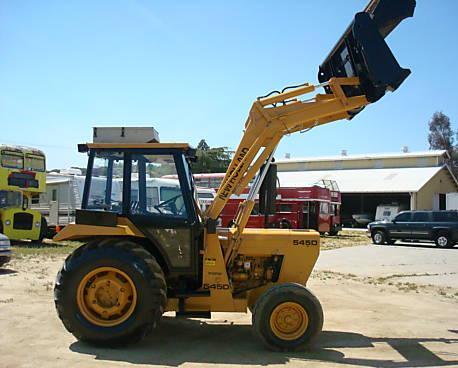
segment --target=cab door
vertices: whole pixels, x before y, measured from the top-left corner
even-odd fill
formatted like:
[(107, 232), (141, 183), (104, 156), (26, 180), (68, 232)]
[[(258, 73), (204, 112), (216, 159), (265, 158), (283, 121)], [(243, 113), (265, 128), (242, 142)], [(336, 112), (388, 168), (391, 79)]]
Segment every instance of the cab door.
[(411, 219), (412, 212), (404, 212), (399, 214), (394, 218), (392, 223), (388, 226), (389, 232), (389, 237), (392, 239), (409, 239), (411, 236), (411, 223), (412, 217)]
[[(124, 203), (124, 212), (134, 224), (156, 247), (164, 259), (171, 274), (194, 275), (198, 273), (198, 255), (201, 245), (202, 226), (198, 217), (196, 207), (198, 201), (188, 164), (183, 154), (179, 152), (142, 154), (126, 153), (124, 176), (123, 198), (128, 198)], [(162, 175), (175, 175), (178, 179), (162, 179)]]
[(410, 225), (411, 237), (414, 239), (423, 240), (432, 238), (430, 232), (431, 227), (427, 223), (432, 221), (431, 212), (419, 211), (413, 212), (412, 221)]

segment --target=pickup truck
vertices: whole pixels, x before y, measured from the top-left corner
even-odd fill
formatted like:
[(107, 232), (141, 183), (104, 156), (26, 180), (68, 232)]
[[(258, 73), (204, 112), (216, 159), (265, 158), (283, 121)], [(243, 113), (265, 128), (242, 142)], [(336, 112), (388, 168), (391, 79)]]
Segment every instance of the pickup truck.
[(402, 211), (391, 221), (379, 221), (368, 224), (368, 234), (372, 239), (373, 243), (378, 245), (387, 244), (393, 244), (397, 240), (434, 241), (438, 247), (447, 248), (453, 247), (458, 241), (458, 211)]
[(0, 233), (0, 267), (1, 267), (5, 264), (10, 261), (11, 256), (12, 252), (11, 248), (10, 241), (6, 235)]

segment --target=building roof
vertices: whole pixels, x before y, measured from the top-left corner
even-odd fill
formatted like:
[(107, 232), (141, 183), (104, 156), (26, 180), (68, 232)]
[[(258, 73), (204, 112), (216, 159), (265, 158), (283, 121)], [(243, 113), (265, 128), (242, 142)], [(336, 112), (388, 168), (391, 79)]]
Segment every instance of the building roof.
[(336, 181), (342, 193), (396, 193), (417, 192), (432, 178), (441, 170), (448, 170), (447, 166), (438, 167), (402, 168), (376, 169), (359, 169), (337, 170), (301, 171), (279, 172), (277, 173), (280, 182), (280, 186), (284, 187), (297, 186), (301, 187), (311, 185), (323, 179), (332, 180)]
[(404, 153), (403, 152), (389, 153), (367, 154), (342, 155), (328, 156), (312, 157), (298, 158), (284, 159), (280, 159), (276, 160), (276, 163), (296, 163), (307, 162), (330, 161), (355, 160), (374, 160), (392, 158), (401, 158), (428, 157), (440, 157), (448, 154), (446, 150), (429, 150), (427, 151), (408, 152)]

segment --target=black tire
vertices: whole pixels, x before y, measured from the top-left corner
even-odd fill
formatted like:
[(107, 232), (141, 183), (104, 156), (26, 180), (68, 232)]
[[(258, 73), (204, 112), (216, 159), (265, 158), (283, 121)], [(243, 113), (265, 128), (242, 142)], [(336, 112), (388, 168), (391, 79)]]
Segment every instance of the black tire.
[[(293, 351), (303, 349), (317, 336), (322, 329), (324, 317), (322, 307), (318, 299), (305, 287), (299, 284), (291, 283), (282, 284), (274, 286), (265, 292), (259, 299), (255, 305), (252, 317), (252, 321), (254, 333), (268, 349), (276, 351)], [(288, 340), (278, 337), (272, 329), (270, 321), (272, 313), (279, 304), (290, 302), (299, 304), (306, 312), (308, 317), (308, 324), (304, 333), (294, 340)]]
[(289, 220), (285, 219), (282, 219), (279, 223), (279, 228), (286, 229), (291, 229), (292, 227), (292, 226)]
[[(132, 241), (119, 239), (105, 239), (91, 242), (75, 250), (66, 260), (58, 274), (54, 291), (55, 306), (59, 317), (67, 330), (80, 340), (97, 345), (106, 346), (117, 346), (138, 341), (149, 333), (158, 323), (164, 311), (167, 302), (166, 293), (166, 284), (162, 270), (154, 257), (141, 246)], [(114, 327), (105, 327), (94, 324), (84, 317), (77, 304), (77, 293), (78, 285), (85, 275), (99, 267), (115, 267), (129, 276), (134, 283), (137, 295), (135, 308), (129, 318)]]
[(328, 234), (330, 235), (328, 236), (337, 236), (339, 232), (338, 230), (333, 229), (331, 230), (330, 230)]
[(385, 232), (381, 230), (375, 230), (377, 231), (373, 231), (371, 235), (373, 243), (377, 245), (383, 245), (387, 241), (387, 237)]
[(452, 248), (454, 245), (452, 241), (449, 233), (442, 231), (436, 235), (436, 236), (434, 240), (436, 245), (437, 246), (441, 248)]
[(45, 239), (48, 232), (48, 225), (46, 220), (42, 215), (41, 219), (40, 232), (38, 241), (42, 242)]
[(10, 261), (10, 258), (8, 257), (0, 257), (0, 268), (1, 268)]

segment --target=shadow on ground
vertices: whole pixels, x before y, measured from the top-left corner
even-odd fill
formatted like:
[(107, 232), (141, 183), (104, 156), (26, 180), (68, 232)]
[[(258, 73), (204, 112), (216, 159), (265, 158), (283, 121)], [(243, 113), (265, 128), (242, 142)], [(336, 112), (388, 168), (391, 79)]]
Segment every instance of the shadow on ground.
[[(5, 268), (0, 267), (0, 276), (4, 275), (15, 274), (18, 272), (16, 271), (11, 269)], [(5, 267), (7, 267), (6, 265)]]
[[(335, 331), (324, 331), (309, 351), (304, 352), (286, 353), (266, 351), (260, 344), (253, 335), (249, 325), (232, 325), (207, 323), (195, 320), (184, 320), (165, 317), (160, 326), (149, 337), (138, 344), (126, 348), (116, 349), (96, 348), (81, 342), (76, 342), (70, 345), (71, 351), (94, 356), (97, 360), (127, 362), (134, 364), (150, 364), (176, 367), (184, 363), (214, 364), (255, 365), (286, 364), (291, 360), (309, 362), (328, 362), (334, 364), (350, 364), (363, 367), (407, 367), (449, 366), (458, 364), (458, 358), (453, 361), (445, 361), (421, 344), (427, 342), (441, 342), (451, 344), (458, 344), (458, 339), (416, 338), (371, 338), (358, 333)], [(347, 357), (337, 349), (348, 348), (370, 348), (380, 341), (388, 344), (400, 354), (407, 361), (398, 362), (390, 360)]]
[(38, 248), (46, 246), (47, 247), (56, 247), (60, 246), (56, 244), (47, 243), (39, 241), (21, 240), (11, 240), (11, 245), (16, 247), (31, 248)]
[(458, 250), (458, 246), (456, 244), (454, 247), (448, 248), (441, 248), (437, 246), (433, 243), (422, 243), (406, 241), (402, 242), (397, 241), (394, 245), (395, 246), (404, 247), (427, 248), (425, 249), (431, 248), (444, 249), (448, 250), (453, 249)]

